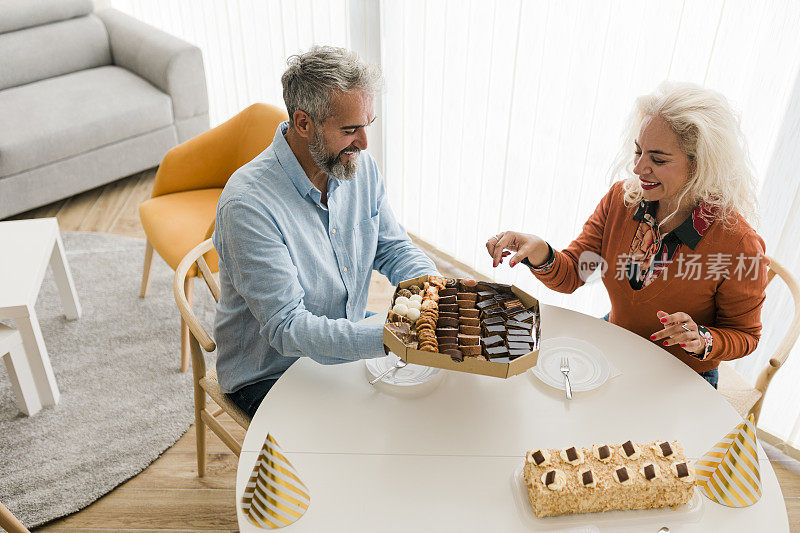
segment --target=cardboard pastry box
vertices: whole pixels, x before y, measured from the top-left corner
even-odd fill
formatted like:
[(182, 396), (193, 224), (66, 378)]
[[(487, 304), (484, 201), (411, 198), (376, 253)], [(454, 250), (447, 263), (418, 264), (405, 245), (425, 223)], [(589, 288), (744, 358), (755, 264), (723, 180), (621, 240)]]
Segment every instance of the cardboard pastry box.
[[(537, 364), (539, 349), (540, 335), (539, 326), (540, 320), (538, 300), (515, 286), (510, 286), (510, 290), (534, 316), (533, 320), (532, 333), (534, 342), (532, 351), (507, 363), (466, 357), (461, 361), (453, 360), (449, 355), (436, 352), (422, 351), (405, 345), (401, 339), (392, 331), (384, 326), (383, 342), (390, 350), (407, 363), (495, 377), (506, 378), (520, 374)], [(397, 297), (397, 291), (416, 285), (422, 287), (424, 282), (428, 281), (428, 276), (422, 276), (401, 282), (396, 289), (392, 301)], [(482, 287), (496, 288), (502, 286), (499, 284), (477, 281), (479, 292)]]

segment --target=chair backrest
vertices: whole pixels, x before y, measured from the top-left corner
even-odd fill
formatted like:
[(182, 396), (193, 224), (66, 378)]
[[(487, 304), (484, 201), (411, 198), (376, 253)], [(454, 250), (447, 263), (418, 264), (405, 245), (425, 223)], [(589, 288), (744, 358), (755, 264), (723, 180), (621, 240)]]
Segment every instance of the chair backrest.
[(253, 159), (270, 145), (279, 124), (288, 119), (288, 114), (283, 110), (269, 104), (255, 103), (225, 122), (169, 150), (159, 166), (152, 191), (152, 197), (184, 191), (208, 188), (222, 188), (236, 170)]
[(757, 420), (761, 410), (765, 393), (774, 375), (785, 362), (792, 349), (800, 336), (800, 285), (792, 273), (772, 257), (769, 257), (770, 265), (768, 273), (768, 284), (777, 276), (783, 280), (789, 289), (794, 301), (794, 315), (786, 334), (766, 366), (760, 374), (754, 387), (762, 392), (762, 396), (751, 410)]
[(204, 256), (208, 251), (213, 250), (213, 243), (211, 239), (207, 239), (188, 252), (176, 269), (173, 280), (173, 290), (176, 303), (180, 313), (190, 332), (190, 343), (192, 347), (192, 365), (193, 373), (198, 379), (206, 375), (205, 360), (199, 350), (194, 348), (198, 343), (207, 353), (212, 351), (217, 347), (212, 337), (198, 320), (188, 300), (184, 289), (187, 277), (190, 277), (190, 272), (195, 264), (214, 298), (218, 303), (220, 295), (220, 286), (212, 274)]

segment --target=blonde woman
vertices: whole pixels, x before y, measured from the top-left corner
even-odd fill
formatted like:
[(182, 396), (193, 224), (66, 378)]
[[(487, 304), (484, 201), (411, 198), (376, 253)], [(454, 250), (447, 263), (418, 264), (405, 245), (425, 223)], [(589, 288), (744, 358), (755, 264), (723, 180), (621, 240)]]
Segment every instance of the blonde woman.
[(750, 224), (756, 217), (757, 203), (756, 188), (739, 122), (724, 97), (715, 92), (689, 84), (662, 84), (655, 93), (638, 98), (629, 123), (629, 132), (615, 168), (627, 178), (613, 184), (584, 226), (580, 236), (559, 253), (539, 236), (507, 231), (490, 238), (485, 244), (497, 267), (510, 252), (510, 267), (524, 261), (539, 280), (553, 290), (570, 294), (583, 284), (579, 262), (588, 256), (600, 255), (609, 267), (602, 279), (610, 296), (611, 310), (605, 319), (661, 345), (716, 387), (719, 362), (743, 357), (755, 350), (761, 331), (760, 313), (765, 297), (768, 264), (763, 241)]

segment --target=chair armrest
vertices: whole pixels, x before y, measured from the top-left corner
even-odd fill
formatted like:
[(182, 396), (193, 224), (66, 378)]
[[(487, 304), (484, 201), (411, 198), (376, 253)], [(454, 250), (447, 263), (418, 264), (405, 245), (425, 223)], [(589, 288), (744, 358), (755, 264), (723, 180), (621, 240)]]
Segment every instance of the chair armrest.
[(174, 118), (178, 120), (208, 113), (208, 97), (201, 49), (193, 45), (114, 9), (105, 9), (95, 13), (105, 24), (108, 33), (113, 63), (134, 73), (147, 80), (172, 98)]

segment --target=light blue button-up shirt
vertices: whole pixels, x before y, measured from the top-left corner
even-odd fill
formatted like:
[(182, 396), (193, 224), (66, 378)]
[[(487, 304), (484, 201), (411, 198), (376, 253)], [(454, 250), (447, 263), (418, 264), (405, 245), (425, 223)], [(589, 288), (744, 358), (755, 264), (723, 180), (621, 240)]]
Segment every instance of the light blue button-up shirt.
[(289, 122), (279, 125), (271, 146), (234, 173), (226, 185), (218, 203), (213, 241), (220, 258), (221, 297), (216, 309), (215, 334), (218, 347), (217, 372), (222, 391), (232, 392), (257, 381), (279, 377), (298, 357), (307, 356), (324, 365), (383, 356), (382, 325), (356, 323), (364, 318), (372, 270), (377, 269), (395, 285), (401, 280), (436, 272), (433, 262), (414, 246), (390, 209), (383, 181), (372, 156), (362, 151), (355, 178), (350, 181), (328, 180), (327, 207), (321, 203), (321, 194), (306, 175), (284, 137)]

